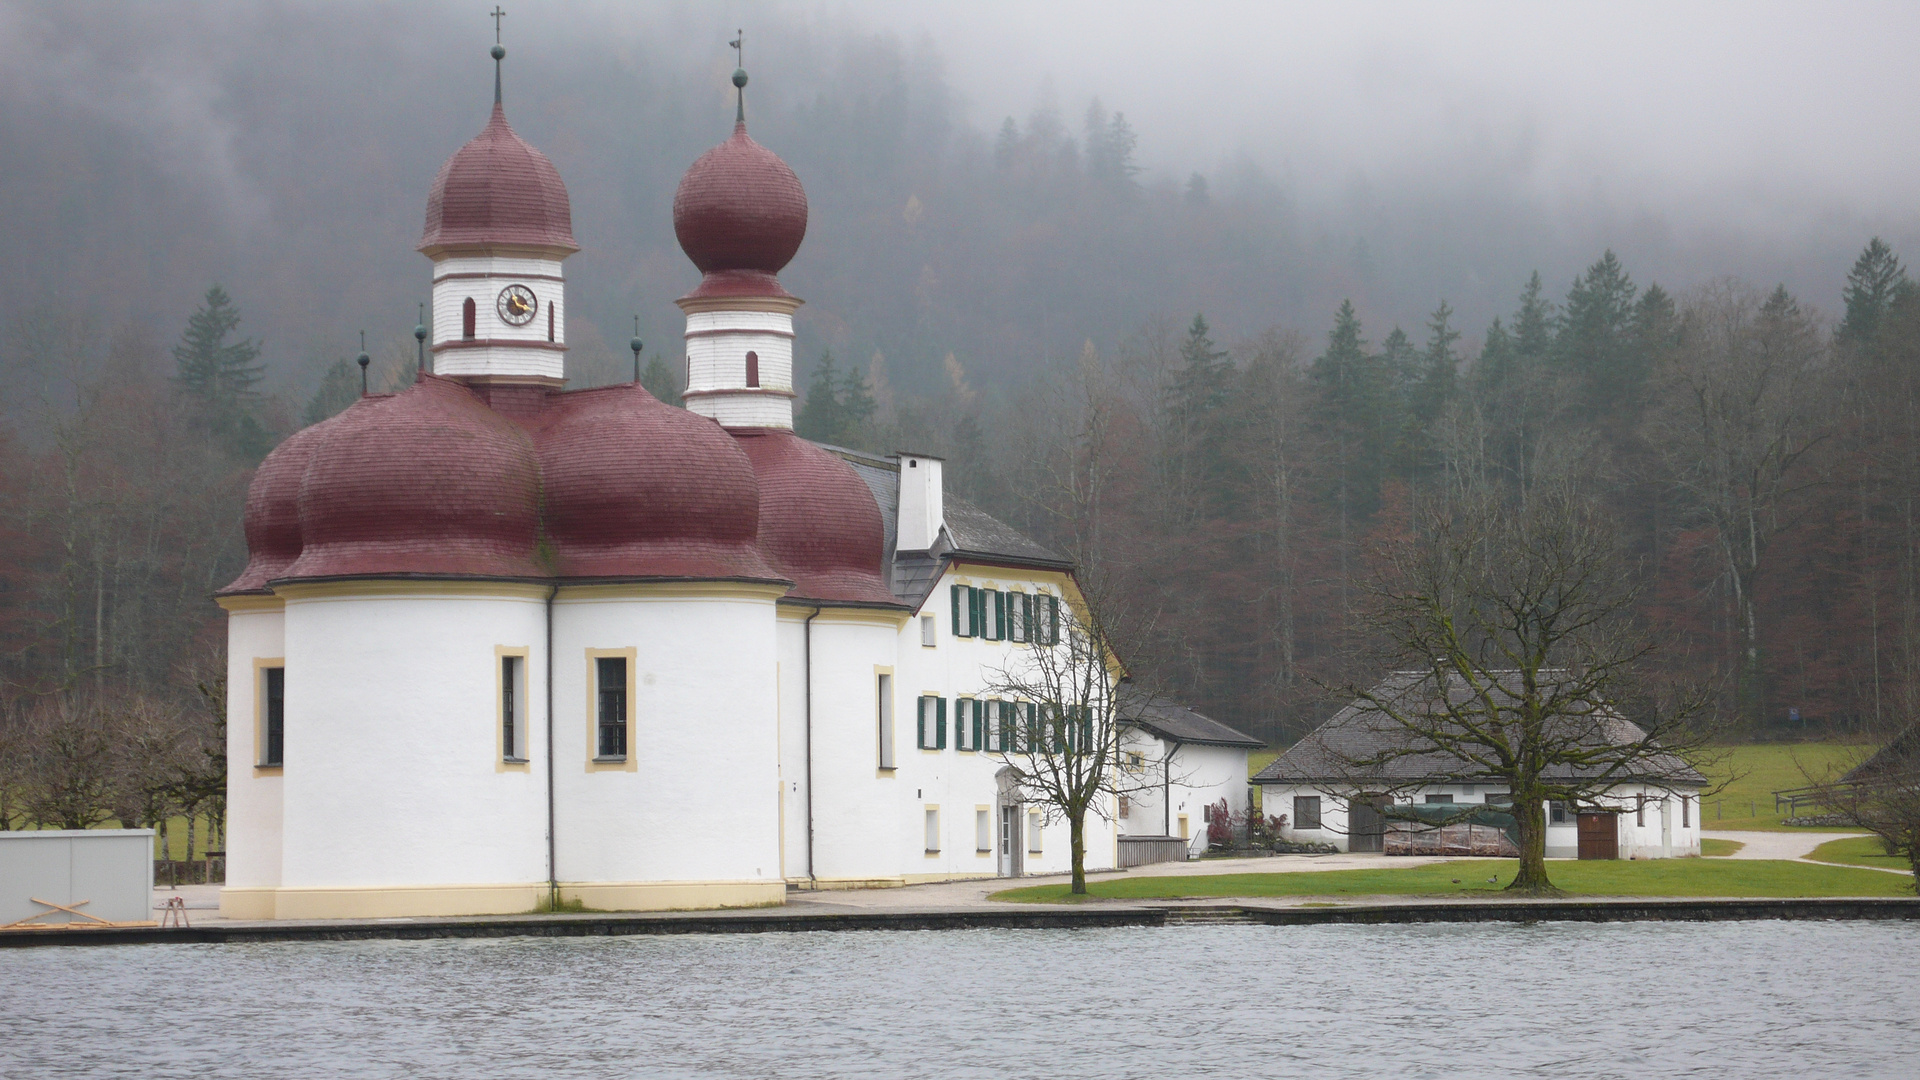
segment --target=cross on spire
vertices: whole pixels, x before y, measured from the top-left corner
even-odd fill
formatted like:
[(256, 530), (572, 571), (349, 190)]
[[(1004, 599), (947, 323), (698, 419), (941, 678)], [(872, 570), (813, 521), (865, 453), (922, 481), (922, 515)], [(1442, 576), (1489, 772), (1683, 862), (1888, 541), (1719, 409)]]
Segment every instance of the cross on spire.
[(501, 42), (501, 20), (507, 13), (497, 3), (495, 9), (488, 14), (496, 23), (496, 44), (491, 50), (490, 55), (496, 60), (496, 73), (495, 102), (496, 106), (500, 105), (502, 100), (501, 77), (501, 62), (505, 55), (505, 50)]
[(731, 81), (736, 86), (737, 98), (736, 124), (744, 124), (744, 88), (748, 80), (744, 67), (744, 30), (740, 29), (736, 31), (736, 38), (728, 44), (737, 51), (737, 66)]
[(735, 49), (737, 54), (736, 59), (736, 66), (744, 68), (744, 52), (743, 48), (744, 34), (743, 28), (736, 31), (736, 38), (729, 43), (731, 48)]
[(496, 24), (496, 45), (501, 43), (501, 20), (506, 13), (498, 4), (490, 14)]

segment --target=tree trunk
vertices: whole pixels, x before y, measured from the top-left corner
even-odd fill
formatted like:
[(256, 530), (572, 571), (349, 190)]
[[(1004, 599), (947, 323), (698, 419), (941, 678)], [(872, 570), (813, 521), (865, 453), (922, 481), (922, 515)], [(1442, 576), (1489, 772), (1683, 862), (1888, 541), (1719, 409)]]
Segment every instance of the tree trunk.
[(1084, 896), (1087, 892), (1085, 870), (1085, 839), (1084, 834), (1085, 810), (1069, 815), (1071, 845), (1071, 867), (1072, 877), (1071, 894)]
[(1523, 797), (1516, 791), (1513, 796), (1513, 810), (1519, 829), (1519, 863), (1514, 879), (1507, 887), (1507, 891), (1536, 894), (1557, 892), (1550, 882), (1544, 864), (1544, 851), (1546, 832), (1546, 813), (1543, 800), (1534, 796)]

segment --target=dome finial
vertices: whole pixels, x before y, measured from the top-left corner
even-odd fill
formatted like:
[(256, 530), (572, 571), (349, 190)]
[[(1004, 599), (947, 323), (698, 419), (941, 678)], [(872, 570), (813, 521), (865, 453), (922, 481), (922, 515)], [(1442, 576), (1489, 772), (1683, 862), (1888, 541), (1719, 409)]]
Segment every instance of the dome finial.
[(360, 330), (360, 336), (361, 350), (356, 359), (361, 375), (361, 390), (363, 398), (368, 392), (368, 370), (370, 363), (370, 355), (366, 352), (365, 341), (365, 330)]
[(744, 29), (738, 29), (736, 38), (728, 44), (736, 51), (737, 67), (732, 76), (732, 83), (736, 87), (737, 97), (736, 124), (744, 124), (744, 88), (748, 82), (748, 77), (744, 67)]
[(413, 333), (416, 340), (417, 357), (416, 376), (416, 381), (422, 381), (427, 371), (424, 352), (424, 344), (429, 332), (424, 320), (424, 301), (418, 305), (419, 313), (419, 319)]
[(643, 343), (639, 335), (639, 318), (637, 313), (634, 317), (634, 335), (629, 343), (634, 359), (634, 376), (633, 381), (638, 384), (641, 380), (640, 358), (643, 347)]
[(497, 3), (496, 8), (490, 14), (496, 24), (496, 45), (489, 51), (496, 64), (495, 104), (499, 106), (502, 102), (502, 91), (501, 62), (506, 54), (504, 47), (501, 43), (501, 28), (500, 21), (506, 13)]

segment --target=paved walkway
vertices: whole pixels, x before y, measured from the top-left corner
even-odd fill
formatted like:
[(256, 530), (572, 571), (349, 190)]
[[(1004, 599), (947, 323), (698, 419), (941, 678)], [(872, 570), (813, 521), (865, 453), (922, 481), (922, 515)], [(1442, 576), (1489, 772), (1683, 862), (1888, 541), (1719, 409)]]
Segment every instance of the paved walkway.
[(1746, 846), (1727, 858), (1741, 859), (1813, 861), (1805, 858), (1817, 847), (1829, 841), (1862, 835), (1858, 832), (1768, 831), (1736, 831), (1702, 830), (1703, 838), (1736, 841)]

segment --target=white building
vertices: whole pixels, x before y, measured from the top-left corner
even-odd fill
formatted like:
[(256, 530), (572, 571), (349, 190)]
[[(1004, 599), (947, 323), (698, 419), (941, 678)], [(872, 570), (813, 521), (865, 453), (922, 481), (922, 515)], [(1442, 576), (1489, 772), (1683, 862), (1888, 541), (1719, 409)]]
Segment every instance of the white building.
[(1263, 748), (1264, 743), (1185, 706), (1156, 700), (1130, 708), (1123, 720), (1120, 746), (1129, 794), (1122, 800), (1116, 824), (1124, 839), (1175, 838), (1185, 842), (1188, 858), (1206, 853), (1211, 816), (1223, 802), (1230, 816), (1243, 818), (1249, 806), (1248, 752)]
[[(1288, 818), (1281, 836), (1294, 841), (1329, 843), (1343, 851), (1381, 851), (1388, 825), (1382, 810), (1388, 803), (1509, 806), (1508, 785), (1477, 777), (1471, 764), (1436, 752), (1394, 757), (1390, 751), (1408, 737), (1369, 703), (1359, 700), (1345, 707), (1253, 777), (1261, 791), (1263, 814)], [(1676, 756), (1658, 753), (1585, 805), (1547, 804), (1547, 858), (1663, 858), (1701, 854), (1700, 796), (1707, 780)], [(1402, 693), (1427, 678), (1423, 673), (1396, 673), (1371, 691), (1376, 697)], [(1619, 744), (1637, 743), (1646, 733), (1626, 719), (1611, 715), (1606, 721)]]
[[(786, 163), (748, 138), (744, 124), (690, 167), (673, 202), (676, 236), (702, 275), (686, 297), (687, 410), (667, 406), (636, 383), (566, 391), (564, 261), (576, 249), (566, 189), (552, 163), (512, 132), (497, 93), (492, 120), (435, 177), (419, 249), (432, 261), (434, 372), (395, 395), (373, 395), (286, 440), (258, 469), (247, 498), (248, 568), (218, 598), (229, 614), (229, 854), (222, 912), (240, 918), (316, 918), (525, 912), (550, 900), (625, 910), (781, 904), (789, 887), (822, 888), (1066, 870), (1066, 827), (1019, 803), (978, 733), (982, 688), (1022, 650), (1049, 647), (1060, 605), (1080, 602), (1068, 562), (945, 493), (941, 460), (914, 454), (877, 458), (817, 446), (792, 433), (794, 298), (776, 278), (806, 234), (806, 195)], [(1115, 864), (1114, 829), (1090, 821), (1089, 868)]]

